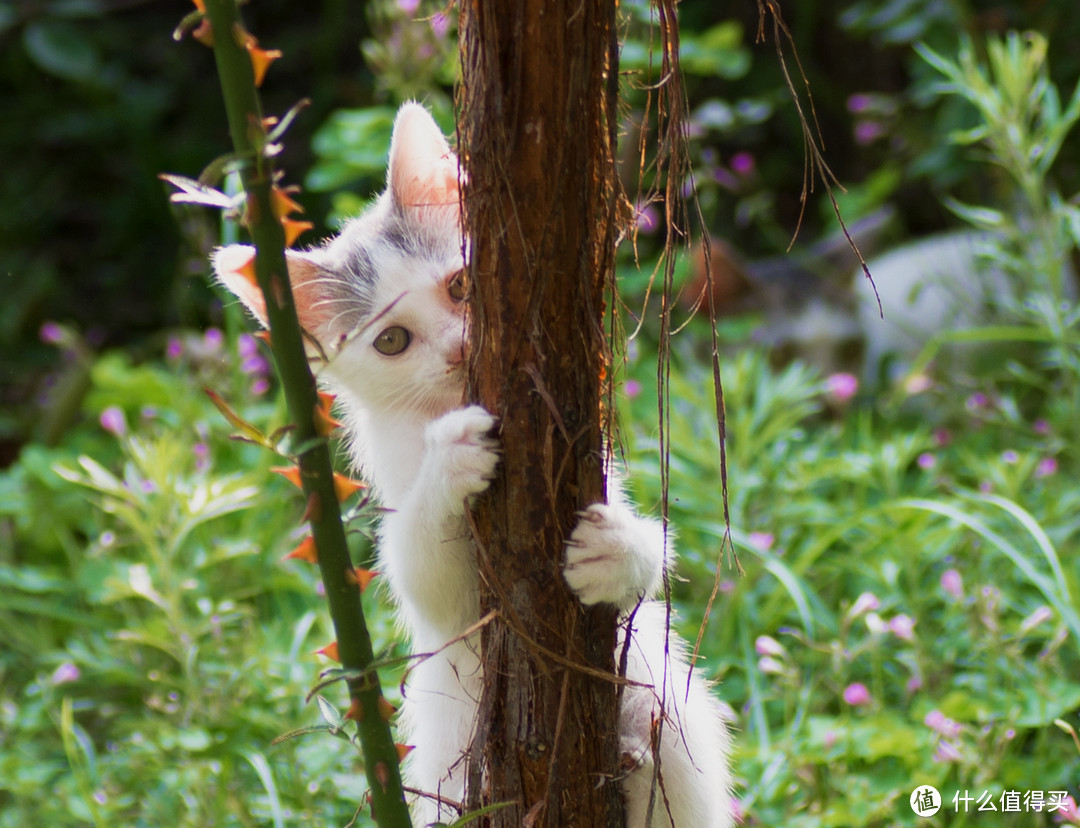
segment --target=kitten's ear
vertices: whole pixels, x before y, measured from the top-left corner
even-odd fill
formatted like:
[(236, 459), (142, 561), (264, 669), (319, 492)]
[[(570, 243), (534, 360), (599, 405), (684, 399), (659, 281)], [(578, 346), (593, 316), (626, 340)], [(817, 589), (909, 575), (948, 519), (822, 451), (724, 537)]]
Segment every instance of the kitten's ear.
[[(268, 327), (265, 299), (255, 280), (254, 271), (254, 248), (246, 245), (232, 245), (217, 249), (213, 257), (213, 264), (218, 280), (242, 301), (263, 327)], [(300, 323), (303, 329), (320, 339), (325, 335), (324, 327), (328, 320), (326, 310), (318, 303), (322, 297), (318, 287), (318, 278), (321, 272), (319, 265), (309, 255), (298, 251), (286, 250), (286, 260), (293, 294)]]
[(389, 157), (388, 185), (394, 203), (404, 209), (419, 209), (457, 205), (459, 198), (459, 171), (458, 162), (436, 122), (422, 104), (406, 103), (399, 110), (395, 120)]

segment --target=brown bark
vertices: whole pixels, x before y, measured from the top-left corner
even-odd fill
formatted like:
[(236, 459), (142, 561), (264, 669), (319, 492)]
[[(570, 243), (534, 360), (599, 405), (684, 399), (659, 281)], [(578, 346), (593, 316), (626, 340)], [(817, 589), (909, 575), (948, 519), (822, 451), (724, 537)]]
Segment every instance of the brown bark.
[(485, 682), (470, 772), (469, 805), (515, 802), (487, 818), (493, 826), (622, 826), (622, 806), (617, 787), (616, 685), (595, 672), (613, 673), (615, 614), (610, 608), (585, 610), (568, 591), (561, 576), (564, 542), (575, 522), (575, 511), (604, 498), (602, 385), (607, 348), (604, 326), (604, 288), (613, 273), (616, 184), (613, 165), (617, 70), (614, 0), (463, 0), (461, 26), (464, 73), (459, 148), (469, 180), (465, 192), (466, 229), (471, 242), (472, 300), (471, 397), (499, 416), (502, 457), (498, 478), (472, 510), (482, 574), (482, 612), (496, 610), (499, 616), (481, 634)]

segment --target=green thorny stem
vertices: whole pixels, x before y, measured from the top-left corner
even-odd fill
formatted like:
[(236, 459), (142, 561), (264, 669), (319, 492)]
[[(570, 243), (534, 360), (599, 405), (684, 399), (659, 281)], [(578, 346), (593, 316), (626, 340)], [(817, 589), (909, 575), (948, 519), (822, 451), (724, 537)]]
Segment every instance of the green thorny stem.
[(327, 440), (318, 436), (313, 419), (318, 400), (315, 381), (309, 367), (287, 273), (284, 230), (272, 206), (273, 167), (252, 65), (245, 43), (249, 37), (240, 22), (235, 0), (204, 0), (214, 34), (213, 47), (235, 151), (241, 161), (240, 176), (246, 196), (245, 222), (256, 248), (255, 273), (264, 296), (274, 356), (286, 398), (307, 509), (338, 647), (339, 659), (346, 674), (351, 698), (351, 717), (356, 721), (370, 794), (373, 817), (380, 828), (403, 828), (411, 825), (400, 776), (397, 749), (384, 713), (387, 709), (376, 672), (368, 668), (375, 660), (356, 582), (347, 576), (353, 571), (333, 481), (333, 469)]

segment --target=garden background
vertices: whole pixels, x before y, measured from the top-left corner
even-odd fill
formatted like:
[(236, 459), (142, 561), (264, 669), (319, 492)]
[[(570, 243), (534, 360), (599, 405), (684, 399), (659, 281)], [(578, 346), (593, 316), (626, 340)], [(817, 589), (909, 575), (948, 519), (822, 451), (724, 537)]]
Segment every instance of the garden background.
[[(701, 630), (702, 666), (736, 714), (738, 805), (748, 825), (916, 825), (907, 797), (917, 785), (935, 785), (946, 804), (930, 824), (1047, 825), (1080, 817), (1048, 803), (1080, 792), (1080, 623), (1075, 595), (1080, 594), (1080, 352), (1075, 305), (1039, 299), (1054, 292), (1049, 252), (1076, 258), (1080, 144), (1074, 133), (1080, 19), (1071, 0), (800, 0), (785, 7), (848, 223), (891, 206), (887, 246), (974, 223), (991, 230), (997, 262), (1020, 296), (977, 335), (993, 358), (948, 369), (943, 358), (892, 383), (821, 371), (797, 357), (783, 364), (752, 335), (762, 315), (722, 321), (732, 535), (745, 575), (718, 561), (724, 531), (705, 322), (696, 318), (674, 338), (671, 385), (671, 513), (681, 557), (673, 600), (688, 639)], [(211, 386), (260, 428), (280, 427), (286, 415), (263, 350), (239, 308), (209, 283), (206, 255), (230, 231), (210, 209), (171, 204), (161, 172), (194, 177), (229, 144), (210, 51), (171, 37), (186, 4), (62, 0), (0, 4), (0, 195), (0, 683), (0, 825), (346, 825), (364, 796), (358, 755), (347, 739), (331, 739), (334, 712), (304, 698), (327, 661), (313, 653), (332, 638), (312, 568), (280, 558), (297, 544), (303, 503), (269, 469), (279, 458), (229, 437), (233, 429), (200, 389)], [(282, 50), (262, 89), (267, 112), (283, 114), (303, 96), (312, 100), (289, 132), (280, 161), (320, 239), (380, 189), (391, 119), (398, 102), (419, 97), (452, 133), (452, 86), (458, 62), (453, 14), (420, 0), (307, 5), (256, 0), (243, 13), (265, 46)], [(680, 6), (694, 176), (683, 189), (698, 198), (709, 230), (753, 261), (784, 253), (800, 217), (804, 154), (801, 128), (771, 40), (755, 45), (756, 5), (686, 1)], [(633, 489), (643, 508), (657, 510), (655, 315), (648, 313), (616, 376)], [(655, 205), (640, 205), (636, 262), (628, 244), (619, 270), (629, 329), (659, 249)], [(650, 42), (647, 5), (627, 2), (623, 64), (628, 123), (643, 104)], [(793, 256), (838, 227), (820, 184), (808, 201)], [(379, 648), (393, 656), (395, 631), (379, 590), (364, 595)], [(968, 36), (971, 70), (957, 65), (952, 92), (940, 85), (964, 48)], [(994, 49), (1002, 56), (988, 86), (977, 83)], [(357, 560), (371, 557), (364, 533), (354, 533)], [(626, 163), (624, 180), (633, 196), (637, 165)], [(272, 745), (276, 737), (304, 727), (314, 732)], [(680, 281), (693, 269), (690, 254), (677, 263)]]

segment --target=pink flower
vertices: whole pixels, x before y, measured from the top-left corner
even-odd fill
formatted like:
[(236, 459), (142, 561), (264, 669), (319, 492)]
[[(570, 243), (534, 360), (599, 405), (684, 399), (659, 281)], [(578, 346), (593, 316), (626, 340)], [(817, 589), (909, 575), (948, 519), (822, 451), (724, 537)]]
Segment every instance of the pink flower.
[(660, 223), (660, 216), (656, 207), (650, 203), (646, 203), (638, 206), (636, 220), (638, 231), (647, 234), (654, 232), (658, 227)]
[(853, 620), (869, 612), (875, 611), (880, 608), (880, 601), (872, 592), (863, 592), (858, 597), (847, 613), (847, 618)]
[(923, 684), (921, 677), (917, 675), (914, 675), (909, 678), (906, 684), (906, 691), (913, 694), (922, 688)]
[(778, 641), (770, 636), (762, 635), (756, 638), (755, 643), (755, 649), (759, 656), (770, 656), (778, 658), (782, 658), (787, 655), (786, 650)]
[(904, 382), (903, 386), (906, 393), (910, 395), (914, 395), (922, 393), (933, 387), (933, 382), (930, 377), (925, 374), (920, 373), (909, 376)]
[(400, 10), (406, 15), (411, 16), (416, 12), (420, 4), (420, 0), (397, 0), (397, 4)]
[(871, 696), (867, 687), (861, 683), (857, 682), (849, 685), (843, 690), (843, 698), (844, 702), (853, 707), (868, 706), (871, 702)]
[(904, 614), (898, 614), (888, 621), (888, 627), (893, 634), (902, 640), (910, 642), (914, 640), (914, 628), (915, 622), (911, 617)]
[(848, 111), (854, 114), (862, 112), (870, 108), (872, 104), (872, 97), (865, 93), (855, 93), (850, 95), (847, 101), (847, 105)]
[(775, 539), (774, 534), (754, 531), (748, 535), (748, 541), (751, 546), (761, 551), (768, 551), (773, 545)]
[(919, 468), (925, 470), (931, 470), (936, 464), (936, 458), (931, 452), (923, 452), (918, 457), (916, 462)]
[(438, 12), (432, 16), (430, 21), (431, 29), (437, 38), (442, 39), (447, 33), (450, 27), (450, 19), (448, 15), (442, 12)]
[(952, 436), (949, 430), (945, 428), (936, 428), (933, 434), (934, 443), (939, 447), (944, 447), (948, 445), (952, 442)]
[(886, 133), (886, 129), (884, 125), (875, 121), (861, 121), (856, 124), (854, 131), (854, 138), (857, 144), (862, 145), (867, 145), (875, 141)]
[(960, 734), (962, 727), (958, 723), (944, 715), (940, 710), (934, 709), (927, 714), (924, 719), (924, 724), (946, 739), (956, 739)]
[(1058, 470), (1058, 460), (1054, 457), (1045, 457), (1037, 465), (1035, 472), (1036, 477), (1044, 477), (1054, 475)]
[(940, 582), (943, 590), (949, 595), (956, 600), (962, 600), (964, 596), (963, 583), (961, 574), (956, 569), (948, 569), (942, 574)]
[(1045, 418), (1039, 418), (1033, 423), (1032, 428), (1035, 433), (1044, 436), (1049, 434), (1051, 429), (1050, 424)]
[(107, 431), (119, 437), (123, 436), (127, 430), (126, 418), (122, 409), (116, 406), (110, 406), (102, 411), (99, 418), (100, 425)]
[(63, 328), (57, 322), (47, 321), (41, 325), (39, 332), (39, 338), (43, 343), (53, 345), (59, 345), (64, 343), (67, 338)]
[(635, 379), (628, 379), (624, 384), (624, 392), (628, 398), (632, 399), (636, 397), (641, 393), (642, 387), (641, 383)]
[(1053, 612), (1048, 606), (1040, 606), (1022, 621), (1018, 630), (1018, 634), (1022, 636), (1028, 633), (1045, 622), (1053, 618)]
[(56, 668), (51, 677), (51, 681), (54, 686), (79, 680), (80, 672), (77, 666), (69, 662), (65, 662)]
[(1008, 464), (1016, 464), (1019, 459), (1019, 454), (1014, 450), (1005, 450), (1001, 455), (1002, 461)]
[(765, 656), (759, 659), (758, 665), (759, 669), (762, 673), (776, 675), (784, 675), (788, 672), (785, 664), (776, 658), (769, 656)]
[(825, 381), (827, 392), (838, 402), (843, 403), (849, 401), (856, 393), (858, 389), (858, 378), (852, 374), (848, 373), (837, 373), (829, 376)]

